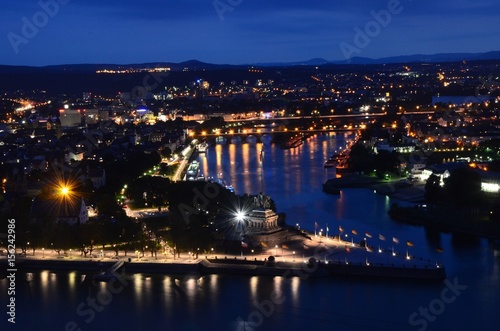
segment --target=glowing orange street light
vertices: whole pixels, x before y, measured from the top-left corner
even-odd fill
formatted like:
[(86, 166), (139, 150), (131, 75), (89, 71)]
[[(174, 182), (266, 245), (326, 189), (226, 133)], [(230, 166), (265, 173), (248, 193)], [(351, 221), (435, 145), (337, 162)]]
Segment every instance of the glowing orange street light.
[(66, 195), (68, 195), (70, 190), (69, 189), (68, 187), (64, 186), (61, 188), (61, 194)]

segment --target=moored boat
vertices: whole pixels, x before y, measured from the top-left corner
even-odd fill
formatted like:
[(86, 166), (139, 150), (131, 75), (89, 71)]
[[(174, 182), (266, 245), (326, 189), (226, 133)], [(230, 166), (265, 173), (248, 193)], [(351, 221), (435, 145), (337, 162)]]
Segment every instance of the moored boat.
[(334, 160), (329, 159), (329, 160), (326, 161), (324, 165), (325, 168), (331, 168), (336, 166), (337, 164), (338, 163)]
[(204, 143), (201, 143), (197, 145), (197, 149), (199, 153), (205, 153), (208, 147), (208, 144), (206, 142), (202, 142)]

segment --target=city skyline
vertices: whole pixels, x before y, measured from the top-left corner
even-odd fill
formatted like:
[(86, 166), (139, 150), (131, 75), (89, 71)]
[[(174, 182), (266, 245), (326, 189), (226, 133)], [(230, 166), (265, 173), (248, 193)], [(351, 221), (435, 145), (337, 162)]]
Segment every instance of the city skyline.
[(495, 23), (500, 8), (500, 4), (490, 0), (429, 3), (423, 4), (406, 0), (358, 1), (355, 6), (345, 0), (333, 3), (312, 3), (303, 1), (262, 3), (238, 0), (188, 1), (173, 4), (165, 1), (152, 1), (147, 5), (129, 2), (105, 1), (88, 1), (84, 4), (65, 0), (43, 0), (29, 3), (8, 3), (4, 11), (0, 58), (0, 64), (38, 66), (60, 64), (95, 63), (108, 63), (125, 64), (163, 61), (180, 62), (192, 59), (219, 64), (247, 64), (267, 62), (290, 62), (321, 58), (331, 61), (339, 61), (354, 57), (377, 58), (415, 54), (472, 53), (493, 51), (500, 38), (500, 27)]

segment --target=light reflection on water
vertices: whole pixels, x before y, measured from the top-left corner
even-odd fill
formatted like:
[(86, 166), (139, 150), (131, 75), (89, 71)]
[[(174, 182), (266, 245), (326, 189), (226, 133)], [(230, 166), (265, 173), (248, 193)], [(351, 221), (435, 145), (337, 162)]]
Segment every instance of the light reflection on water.
[[(200, 278), (164, 275), (135, 274), (127, 276), (128, 283), (121, 292), (113, 295), (113, 299), (89, 326), (76, 312), (77, 306), (107, 284), (94, 285), (82, 281), (85, 274), (73, 272), (34, 271), (31, 282), (22, 282), (22, 274), (18, 279), (18, 316), (22, 317), (21, 326), (33, 329), (63, 329), (67, 320), (74, 320), (82, 325), (82, 330), (107, 330), (119, 328), (129, 330), (208, 330), (212, 324), (219, 330), (234, 330), (238, 323), (247, 325), (248, 317), (259, 313), (259, 305), (272, 299), (272, 293), (285, 301), (274, 306), (272, 313), (263, 315), (261, 327), (255, 329), (270, 330), (306, 328), (316, 330), (416, 330), (408, 322), (409, 315), (440, 297), (445, 285), (440, 282), (436, 283), (342, 278), (314, 279), (271, 277), (250, 277), (226, 275), (208, 275)], [(336, 235), (340, 224), (347, 232), (354, 228), (360, 233), (369, 232), (373, 234), (373, 244), (387, 246), (391, 243), (375, 241), (379, 233), (385, 235), (388, 240), (393, 236), (414, 242), (413, 254), (444, 262), (449, 280), (469, 286), (428, 328), (441, 330), (490, 329), (490, 325), (500, 325), (500, 318), (496, 311), (500, 305), (500, 259), (498, 251), (491, 248), (487, 241), (461, 237), (397, 223), (389, 219), (387, 212), (392, 200), (368, 190), (359, 189), (343, 190), (340, 197), (322, 193), (321, 184), (334, 173), (323, 168), (323, 162), (349, 137), (343, 134), (315, 136), (295, 150), (282, 150), (275, 145), (243, 144), (231, 146), (211, 146), (206, 156), (199, 156), (204, 174), (214, 176), (222, 172), (226, 180), (240, 193), (257, 193), (261, 186), (258, 156), (260, 148), (264, 148), (264, 191), (275, 200), (280, 211), (287, 212), (287, 224), (300, 224), (301, 228), (314, 230), (314, 221), (324, 228), (328, 222), (331, 235)], [(6, 294), (7, 282), (4, 278), (0, 282), (0, 291)], [(35, 313), (41, 318), (37, 321), (28, 317)], [(443, 253), (436, 253), (436, 247), (443, 247)], [(404, 244), (395, 249), (403, 250)], [(51, 316), (50, 321), (42, 316)]]
[[(263, 326), (295, 329), (299, 327), (308, 327), (317, 330), (331, 330), (331, 322), (337, 323), (335, 330), (359, 330), (361, 326), (369, 329), (400, 330), (412, 330), (407, 324), (407, 317), (419, 307), (438, 297), (445, 286), (441, 283), (428, 283), (381, 280), (370, 280), (342, 278), (322, 279), (291, 277), (253, 277), (222, 275), (208, 275), (200, 278), (177, 276), (136, 274), (127, 276), (130, 281), (120, 293), (114, 294), (102, 312), (97, 313), (95, 321), (88, 326), (95, 330), (104, 330), (108, 327), (135, 330), (147, 328), (155, 330), (160, 328), (206, 330), (208, 325), (217, 325), (219, 330), (229, 330), (239, 318), (246, 320), (251, 313), (257, 312), (274, 300), (280, 299), (280, 303), (272, 305), (273, 313), (264, 318)], [(49, 271), (33, 272), (34, 278), (29, 284), (24, 282), (18, 284), (19, 293), (18, 316), (29, 316), (33, 311), (22, 297), (26, 287), (30, 287), (33, 293), (29, 298), (31, 307), (40, 307), (45, 315), (65, 321), (75, 320), (85, 327), (84, 319), (76, 313), (77, 307), (89, 297), (97, 298), (98, 291), (106, 291), (107, 283), (91, 285), (77, 282), (71, 286), (69, 279), (73, 273), (77, 279), (83, 274), (76, 272), (59, 272), (48, 278)], [(474, 268), (490, 265), (492, 269), (478, 272), (468, 268), (457, 274), (450, 275), (450, 281), (457, 276), (459, 283), (469, 286), (453, 304), (446, 307), (446, 313), (432, 325), (437, 329), (467, 329), (473, 322), (463, 325), (459, 315), (467, 308), (472, 316), (477, 313), (488, 317), (488, 323), (498, 321), (494, 306), (498, 301), (498, 261), (494, 263), (487, 257), (478, 260)], [(21, 324), (42, 329), (46, 326), (44, 321), (36, 322), (26, 318)], [(0, 283), (0, 289), (5, 290), (5, 283), (4, 279)], [(73, 290), (78, 294), (75, 298), (68, 294)]]

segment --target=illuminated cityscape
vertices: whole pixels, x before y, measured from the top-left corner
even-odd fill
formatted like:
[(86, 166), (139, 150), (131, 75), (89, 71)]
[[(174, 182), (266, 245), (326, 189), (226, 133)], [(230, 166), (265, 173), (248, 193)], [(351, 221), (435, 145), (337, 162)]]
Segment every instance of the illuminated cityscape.
[(312, 3), (275, 1), (270, 3), (219, 0), (208, 2), (150, 3), (43, 0), (36, 3), (6, 3), (0, 60), (0, 262), (7, 267), (0, 271), (4, 329), (69, 330), (167, 330), (448, 330), (495, 329), (499, 320), (500, 266), (500, 52), (492, 48), (498, 44), (498, 3), (488, 0), (471, 3), (417, 3), (409, 1)]

